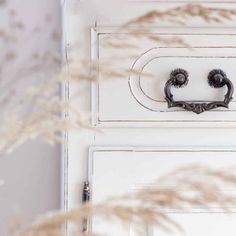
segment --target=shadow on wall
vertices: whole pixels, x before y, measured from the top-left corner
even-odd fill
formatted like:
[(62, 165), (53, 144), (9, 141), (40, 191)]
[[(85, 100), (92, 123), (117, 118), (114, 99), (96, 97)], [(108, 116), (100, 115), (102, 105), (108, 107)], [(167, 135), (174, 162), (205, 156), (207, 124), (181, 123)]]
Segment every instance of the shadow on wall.
[(0, 161), (0, 179), (4, 180), (4, 184), (0, 188), (0, 207), (1, 211), (0, 218), (0, 235), (4, 235), (10, 223), (18, 222), (22, 224), (33, 221), (36, 216), (52, 210), (60, 208), (60, 150), (59, 146), (50, 146), (38, 140), (34, 141), (25, 143), (24, 145), (16, 149), (13, 153), (8, 156), (2, 157)]
[[(18, 217), (25, 223), (39, 215), (48, 211), (60, 208), (60, 149), (59, 145), (51, 146), (39, 140), (35, 140), (26, 143), (22, 146), (18, 148), (12, 153), (0, 158), (0, 179), (5, 181), (4, 185), (0, 187), (0, 235), (5, 235), (9, 221), (14, 216)], [(15, 21), (19, 20), (24, 23), (24, 31), (23, 40), (20, 40), (17, 45), (17, 54), (20, 55), (19, 59), (24, 64), (27, 56), (38, 52), (40, 53), (50, 51), (60, 54), (61, 46), (59, 40), (48, 40), (52, 37), (55, 37), (55, 33), (60, 33), (61, 29), (60, 8), (60, 1), (56, 0), (24, 0), (23, 2), (18, 0), (6, 0), (5, 7), (0, 9), (1, 20), (0, 23), (0, 28), (3, 29), (13, 30), (9, 26), (9, 16), (13, 17)], [(21, 81), (20, 87), (27, 86), (28, 81)], [(32, 32), (38, 30), (32, 39)], [(4, 51), (8, 47), (5, 46)]]

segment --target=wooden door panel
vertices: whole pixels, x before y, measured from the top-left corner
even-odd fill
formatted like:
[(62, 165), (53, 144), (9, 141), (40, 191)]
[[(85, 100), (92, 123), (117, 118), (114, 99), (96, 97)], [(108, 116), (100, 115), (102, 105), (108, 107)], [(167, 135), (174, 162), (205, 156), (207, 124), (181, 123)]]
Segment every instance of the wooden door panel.
[[(218, 149), (196, 148), (147, 148), (137, 147), (139, 148), (125, 147), (116, 148), (108, 147), (98, 147), (91, 149), (89, 173), (92, 203), (105, 202), (108, 197), (121, 196), (128, 193), (132, 195), (136, 191), (146, 187), (150, 187), (155, 181), (159, 177), (163, 176), (180, 167), (194, 165), (198, 164), (216, 168), (222, 168), (236, 165), (235, 149)], [(179, 209), (162, 209), (182, 226), (185, 228), (185, 235), (193, 236), (201, 234), (220, 236), (225, 232), (228, 235), (234, 235), (235, 231), (236, 215), (233, 214), (229, 215), (225, 214), (213, 206), (209, 209), (202, 206), (193, 208), (189, 213)], [(132, 226), (127, 230), (121, 229), (118, 224), (109, 222), (108, 226), (103, 220), (102, 226), (96, 218), (92, 222), (92, 229), (96, 231), (106, 232), (110, 235), (135, 235), (132, 230)], [(147, 235), (168, 235), (168, 233), (161, 231), (157, 227), (156, 229), (151, 225), (147, 225)], [(181, 186), (176, 186), (173, 178), (173, 186), (166, 186), (181, 191), (192, 191), (189, 189), (181, 189)], [(225, 185), (225, 191), (229, 191), (232, 195), (236, 193), (235, 189)], [(173, 235), (183, 235), (183, 232), (175, 231)], [(235, 206), (232, 206), (232, 211), (234, 211)]]
[[(138, 39), (128, 35), (130, 31), (119, 33), (120, 28), (101, 28), (92, 30), (92, 48), (94, 58), (102, 63), (107, 63), (111, 64), (111, 69), (115, 74), (115, 76), (105, 74), (98, 71), (98, 75), (100, 83), (94, 85), (92, 96), (93, 110), (95, 115), (93, 120), (94, 125), (107, 126), (147, 126), (166, 125), (174, 123), (180, 126), (190, 125), (226, 126), (235, 122), (236, 116), (236, 104), (234, 99), (230, 104), (229, 109), (223, 108), (219, 108), (196, 115), (195, 113), (186, 111), (181, 108), (168, 108), (165, 98), (164, 90), (165, 84), (170, 77), (170, 74), (174, 69), (181, 68), (189, 72), (189, 83), (185, 88), (171, 89), (175, 100), (191, 102), (202, 102), (223, 101), (227, 90), (225, 87), (216, 89), (209, 86), (207, 78), (210, 72), (214, 69), (219, 69), (224, 70), (231, 82), (235, 84), (236, 47), (236, 34), (234, 29), (219, 29), (193, 28), (189, 28), (153, 29), (148, 35), (158, 35), (166, 39), (177, 37), (181, 38), (188, 46), (168, 46), (160, 42), (155, 42), (146, 38)], [(123, 48), (122, 44), (131, 41), (137, 48)], [(106, 45), (120, 44), (120, 47), (110, 47)], [(122, 75), (123, 71), (132, 71), (129, 73)], [(121, 76), (117, 76), (120, 72)]]

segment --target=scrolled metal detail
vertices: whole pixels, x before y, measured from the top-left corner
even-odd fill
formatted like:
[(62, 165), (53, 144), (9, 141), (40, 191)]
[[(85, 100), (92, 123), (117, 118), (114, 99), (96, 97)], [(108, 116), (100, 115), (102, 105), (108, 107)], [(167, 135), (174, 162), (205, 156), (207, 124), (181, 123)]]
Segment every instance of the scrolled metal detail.
[(224, 71), (223, 71), (219, 69), (215, 69), (210, 72), (208, 76), (208, 82), (210, 86), (216, 88), (220, 88), (224, 86), (227, 86), (227, 92), (225, 96), (224, 101), (216, 101), (208, 103), (197, 103), (199, 102), (194, 103), (190, 103), (183, 101), (175, 101), (171, 92), (171, 87), (173, 86), (177, 88), (181, 88), (187, 85), (189, 80), (188, 79), (189, 75), (187, 71), (182, 69), (176, 69), (171, 72), (170, 77), (170, 78), (166, 83), (164, 91), (165, 93), (165, 98), (168, 104), (168, 108), (175, 107), (179, 107), (184, 109), (188, 111), (191, 111), (197, 114), (200, 114), (206, 111), (207, 111), (220, 107), (228, 108), (229, 104), (232, 100), (233, 98), (232, 96), (234, 91), (234, 87), (232, 83), (227, 77), (227, 76)]

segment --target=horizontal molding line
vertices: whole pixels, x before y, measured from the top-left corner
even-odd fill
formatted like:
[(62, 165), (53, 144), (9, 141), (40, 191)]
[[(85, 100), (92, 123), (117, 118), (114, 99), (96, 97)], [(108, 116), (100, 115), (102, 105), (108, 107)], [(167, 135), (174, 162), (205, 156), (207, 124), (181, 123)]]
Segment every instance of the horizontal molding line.
[(198, 120), (160, 120), (162, 121), (154, 120), (102, 120), (98, 119), (98, 122), (105, 123), (113, 122), (120, 123), (124, 122), (129, 123), (133, 122), (134, 123), (160, 123), (164, 122), (171, 123), (179, 123), (177, 122), (184, 123), (212, 123), (210, 122), (218, 123), (222, 123), (220, 122), (226, 123), (231, 122), (236, 124), (236, 120), (204, 120), (206, 121)]
[(204, 3), (221, 4), (235, 4), (236, 2), (236, 1), (208, 1), (210, 0), (206, 1), (202, 0), (203, 1), (190, 1), (192, 0), (186, 1), (181, 1), (175, 0), (171, 1), (171, 0), (168, 1), (164, 0), (152, 0), (148, 1), (138, 0), (131, 1), (133, 0), (129, 0), (126, 2), (133, 3), (163, 3), (167, 4), (176, 3), (180, 3), (197, 4)]

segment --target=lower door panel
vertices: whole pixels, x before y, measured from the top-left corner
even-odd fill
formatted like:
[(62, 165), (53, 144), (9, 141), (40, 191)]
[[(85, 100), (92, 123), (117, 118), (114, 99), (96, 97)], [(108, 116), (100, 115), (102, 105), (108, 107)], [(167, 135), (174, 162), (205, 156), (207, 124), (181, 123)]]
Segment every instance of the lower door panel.
[[(185, 166), (202, 165), (218, 169), (236, 166), (236, 150), (229, 148), (219, 149), (203, 148), (152, 148), (112, 147), (97, 147), (91, 148), (89, 162), (89, 178), (91, 190), (91, 199), (93, 203), (106, 202), (107, 197), (120, 196), (128, 193), (131, 194), (142, 188), (151, 186), (158, 178), (168, 174), (176, 169)], [(176, 209), (167, 209), (165, 213), (170, 215), (176, 222), (182, 226), (184, 232), (176, 230), (170, 233), (159, 229), (151, 225), (144, 225), (145, 229), (146, 235), (178, 235), (197, 236), (201, 235), (214, 236), (220, 236), (225, 235), (230, 236), (234, 236), (236, 231), (236, 216), (234, 213), (227, 215), (220, 210), (214, 209), (210, 210), (200, 206), (187, 212)], [(95, 232), (99, 232), (103, 235), (136, 235), (131, 225), (129, 228), (124, 229), (112, 219), (107, 218), (103, 220), (101, 225), (100, 219), (95, 219), (91, 220), (91, 230)], [(231, 191), (233, 195), (236, 191), (228, 186), (225, 186), (225, 191)], [(173, 178), (173, 184), (171, 188), (178, 189)], [(234, 212), (234, 206), (232, 206), (232, 212)], [(180, 191), (189, 191), (188, 189)]]

